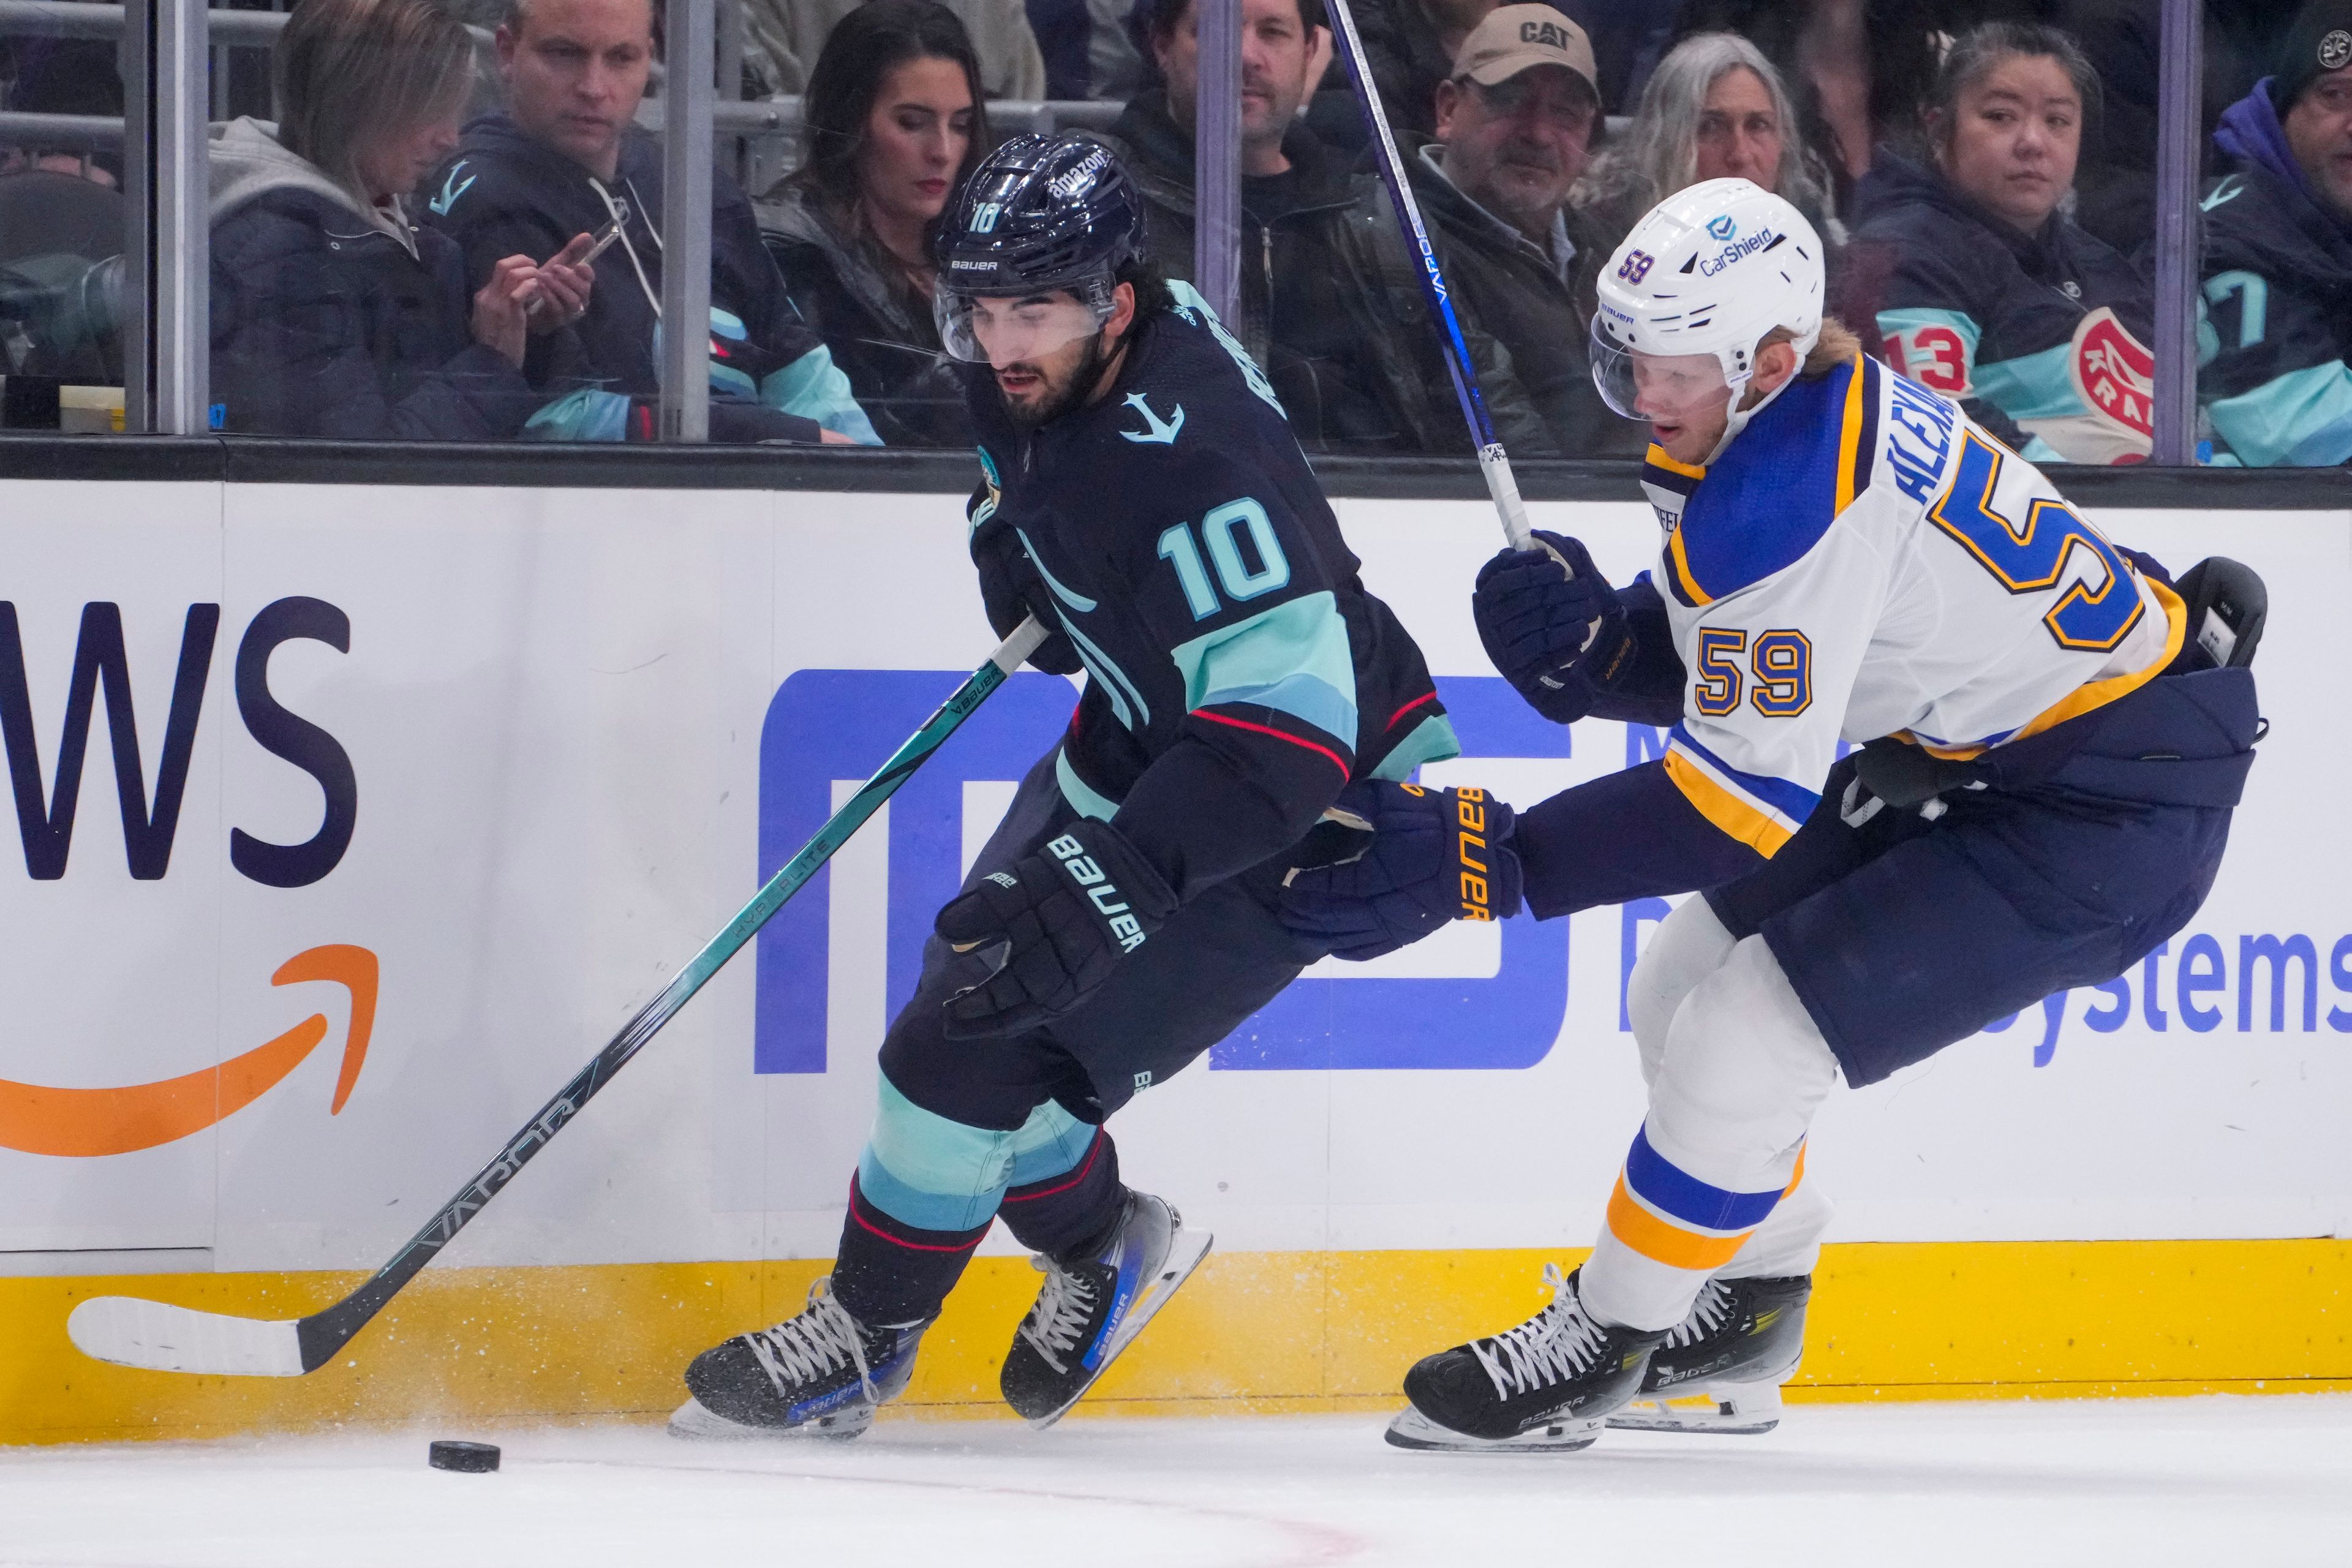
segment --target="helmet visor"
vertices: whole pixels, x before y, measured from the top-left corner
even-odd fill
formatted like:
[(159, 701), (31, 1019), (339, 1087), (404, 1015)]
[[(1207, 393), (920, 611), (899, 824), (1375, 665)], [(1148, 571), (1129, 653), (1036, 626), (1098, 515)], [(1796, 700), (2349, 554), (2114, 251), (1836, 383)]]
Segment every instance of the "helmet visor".
[(1591, 337), (1591, 361), (1594, 383), (1607, 406), (1623, 417), (1656, 425), (1683, 426), (1723, 411), (1733, 393), (1719, 359), (1713, 353), (1655, 355), (1627, 350), (1608, 337), (1596, 316)]
[(1114, 302), (1108, 279), (1085, 281), (1071, 289), (1057, 289), (1020, 296), (983, 295), (939, 287), (934, 296), (934, 317), (944, 349), (956, 360), (1003, 368), (1019, 363), (1034, 363), (1074, 342), (1097, 333), (1112, 313)]

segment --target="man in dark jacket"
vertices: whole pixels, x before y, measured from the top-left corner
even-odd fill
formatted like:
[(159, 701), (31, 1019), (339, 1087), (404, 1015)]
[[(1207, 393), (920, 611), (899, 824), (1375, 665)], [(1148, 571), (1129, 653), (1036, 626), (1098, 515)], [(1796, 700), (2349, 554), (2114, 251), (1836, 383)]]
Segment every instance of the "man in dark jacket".
[[(495, 37), (509, 109), (467, 124), (457, 157), (434, 178), (426, 221), (457, 240), (477, 284), (501, 256), (550, 257), (573, 237), (622, 221), (620, 241), (599, 260), (604, 280), (578, 330), (603, 391), (580, 394), (567, 411), (572, 427), (543, 433), (613, 439), (621, 421), (648, 422), (647, 398), (657, 395), (663, 240), (657, 226), (663, 198), (661, 144), (630, 122), (652, 70), (653, 47), (651, 0), (519, 0)], [(748, 199), (723, 173), (714, 173), (711, 226), (711, 436), (721, 440), (878, 441), (821, 340), (801, 321), (761, 240)]]
[(2352, 460), (2352, 0), (2321, 0), (2303, 12), (2282, 50), (2278, 70), (2225, 113), (2214, 142), (2237, 165), (2207, 196), (2203, 290), (2210, 329), (2199, 389), (2215, 437), (2245, 466), (2329, 466)]
[[(1312, 450), (1362, 453), (1465, 450), (1468, 441), (1412, 264), (1370, 174), (1356, 174), (1295, 117), (1329, 48), (1318, 0), (1244, 0), (1241, 293), (1234, 332), (1267, 373), (1301, 441)], [(1133, 100), (1108, 136), (1147, 199), (1149, 241), (1154, 255), (1173, 275), (1192, 277), (1195, 209), (1192, 113), (1197, 78), (1194, 5), (1155, 12), (1149, 37), (1168, 86)], [(1502, 351), (1481, 333), (1471, 342), (1483, 392), (1499, 437), (1513, 452), (1549, 456), (1554, 447)]]
[[(1549, 5), (1526, 4), (1499, 6), (1465, 41), (1453, 76), (1435, 89), (1437, 137), (1404, 139), (1405, 165), (1463, 319), (1488, 332), (1508, 352), (1515, 370), (1563, 456), (1641, 456), (1646, 443), (1638, 426), (1610, 414), (1596, 394), (1585, 349), (1586, 320), (1571, 291), (1580, 251), (1597, 243), (1567, 204), (1570, 191), (1585, 167), (1601, 111), (1591, 51), (1582, 31)], [(1369, 197), (1388, 216), (1386, 192), (1373, 191)]]

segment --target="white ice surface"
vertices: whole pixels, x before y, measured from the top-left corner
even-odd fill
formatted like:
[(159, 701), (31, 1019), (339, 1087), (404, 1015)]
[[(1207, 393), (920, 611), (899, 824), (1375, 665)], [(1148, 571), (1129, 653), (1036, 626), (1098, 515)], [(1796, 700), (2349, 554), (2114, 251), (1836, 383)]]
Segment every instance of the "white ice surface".
[(919, 1564), (925, 1568), (1321, 1564), (2296, 1564), (2352, 1563), (2352, 1396), (1794, 1407), (1776, 1435), (1749, 1438), (1614, 1433), (1580, 1455), (1436, 1458), (1386, 1449), (1375, 1416), (1070, 1421), (1041, 1436), (1014, 1424), (887, 1420), (856, 1445), (685, 1443), (647, 1426), (484, 1432), (505, 1450), (501, 1474), (444, 1474), (425, 1466), (425, 1433), (0, 1451), (0, 1563), (86, 1568), (414, 1568)]

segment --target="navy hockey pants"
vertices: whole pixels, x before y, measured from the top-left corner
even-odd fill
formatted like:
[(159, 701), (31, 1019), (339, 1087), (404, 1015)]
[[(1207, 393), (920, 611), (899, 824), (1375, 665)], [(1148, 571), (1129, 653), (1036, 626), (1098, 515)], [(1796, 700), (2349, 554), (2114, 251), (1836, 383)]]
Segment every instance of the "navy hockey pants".
[(1842, 762), (1804, 827), (1765, 866), (1706, 895), (1734, 938), (1760, 933), (1853, 1087), (1872, 1083), (2060, 990), (2112, 980), (2182, 927), (2202, 902), (2217, 872), (2259, 727), (2252, 674), (2245, 669), (2210, 669), (2162, 677), (2114, 703), (1978, 761), (1985, 788), (1947, 791), (1944, 814), (1930, 822), (1916, 809), (1885, 808), (1856, 826), (1843, 814), (1857, 760)]
[[(834, 1278), (834, 1293), (854, 1316), (871, 1325), (931, 1318), (998, 1215), (1029, 1250), (1066, 1257), (1092, 1249), (1121, 1220), (1126, 1199), (1114, 1143), (1100, 1124), (1138, 1092), (1179, 1072), (1271, 999), (1323, 952), (1289, 933), (1276, 913), (1282, 864), (1277, 859), (1212, 887), (1191, 900), (1079, 1008), (1035, 1031), (981, 1040), (948, 1041), (941, 1029), (943, 1003), (985, 973), (935, 937), (927, 940), (916, 994), (892, 1022), (881, 1049), (880, 1109), (853, 1184)], [(1023, 781), (1003, 823), (977, 857), (963, 886), (1034, 853), (1078, 817), (1056, 783), (1056, 752), (1040, 761)]]

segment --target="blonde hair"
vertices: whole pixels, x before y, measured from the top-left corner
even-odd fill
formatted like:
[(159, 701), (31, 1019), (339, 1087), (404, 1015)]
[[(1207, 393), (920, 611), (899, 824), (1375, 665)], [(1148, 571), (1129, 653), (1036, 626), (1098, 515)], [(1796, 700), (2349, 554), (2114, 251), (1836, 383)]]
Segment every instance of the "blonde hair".
[[(1797, 373), (1801, 379), (1819, 379), (1840, 367), (1852, 364), (1864, 349), (1858, 335), (1833, 316), (1823, 316), (1817, 341)], [(1787, 327), (1775, 327), (1757, 343), (1758, 353), (1773, 344), (1792, 342), (1796, 335)]]
[(278, 106), (280, 143), (366, 203), (373, 199), (360, 174), (364, 148), (382, 138), (404, 134), (462, 105), (473, 66), (473, 40), (460, 23), (427, 0), (300, 0), (272, 51), (273, 85)]

